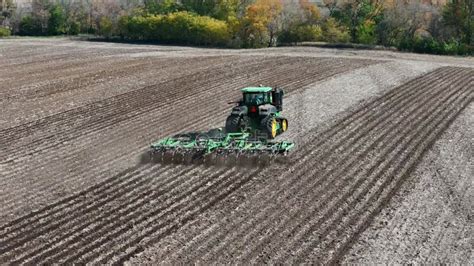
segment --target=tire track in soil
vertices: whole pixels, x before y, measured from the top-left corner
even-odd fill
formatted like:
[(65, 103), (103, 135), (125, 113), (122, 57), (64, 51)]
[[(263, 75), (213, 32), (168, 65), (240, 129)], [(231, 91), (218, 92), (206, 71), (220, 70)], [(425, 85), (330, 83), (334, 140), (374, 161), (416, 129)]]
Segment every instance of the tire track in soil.
[[(469, 71), (468, 73), (463, 73), (465, 74), (460, 76), (470, 76), (469, 75)], [(277, 238), (279, 239), (287, 239), (284, 237), (282, 238)], [(227, 243), (232, 242), (230, 239), (228, 242), (227, 240)], [(245, 216), (248, 217), (252, 217), (250, 214), (249, 216)], [(466, 87), (464, 87), (464, 90), (466, 90)], [(212, 233), (213, 232), (209, 233), (212, 234)], [(315, 160), (310, 160), (313, 161)], [(246, 241), (241, 241), (244, 242)], [(339, 155), (338, 153), (337, 155)], [(271, 220), (270, 218), (269, 220)], [(291, 235), (290, 233), (289, 235)], [(217, 256), (219, 256), (218, 254)], [(466, 74), (467, 74), (468, 75), (466, 75)], [(458, 76), (459, 78), (459, 75)], [(446, 82), (445, 81), (445, 83), (446, 83)], [(445, 85), (446, 87), (446, 84)], [(468, 88), (469, 88), (469, 87), (468, 86)], [(444, 93), (444, 95), (445, 95), (445, 94)], [(395, 117), (396, 117), (396, 116), (395, 115)], [(311, 159), (312, 159), (312, 158), (311, 157)], [(337, 180), (337, 179), (336, 178), (336, 180)], [(260, 211), (261, 211), (261, 210), (260, 209)], [(278, 231), (278, 230), (277, 229), (277, 231)], [(285, 240), (285, 241), (286, 241), (287, 240)]]
[[(320, 156), (316, 158), (309, 156), (310, 154), (306, 152), (296, 158), (293, 162), (300, 162), (299, 165), (304, 165), (308, 163), (308, 161), (317, 161), (321, 158), (331, 155), (331, 151), (340, 146), (345, 140), (354, 137), (352, 133), (361, 126), (355, 128), (353, 127), (349, 127), (352, 131), (348, 133), (344, 133), (341, 127), (345, 125), (347, 129), (348, 122), (342, 123), (337, 126), (338, 129), (331, 129), (329, 133), (324, 133), (319, 139), (324, 140), (317, 143), (313, 146), (318, 148), (316, 148), (316, 152), (327, 151)], [(279, 195), (288, 192), (285, 186), (290, 186), (290, 188), (292, 184), (305, 184), (300, 173), (300, 175), (296, 175), (296, 177), (294, 173), (287, 173), (287, 175), (282, 179), (287, 181), (281, 186), (285, 187), (274, 195)], [(328, 147), (324, 141), (328, 136), (332, 136), (334, 138), (338, 138), (339, 142), (335, 144), (340, 145), (338, 146)], [(412, 82), (413, 86), (418, 86), (423, 85), (425, 89), (429, 86), (429, 82), (420, 83), (421, 79), (416, 79)], [(256, 222), (251, 224), (247, 227), (241, 229), (242, 234), (246, 234), (248, 232), (247, 229), (252, 228), (259, 225), (262, 221)], [(230, 228), (238, 224), (244, 223), (247, 217), (239, 217), (241, 218), (236, 220), (231, 223)], [(403, 94), (406, 90), (395, 90), (399, 96), (408, 96), (412, 95), (414, 91), (408, 91), (408, 95)], [(260, 210), (260, 213), (255, 217), (268, 217), (271, 213), (271, 211), (267, 212)], [(228, 230), (227, 230), (218, 235), (214, 234), (215, 238), (222, 239), (225, 235)], [(274, 197), (265, 202), (267, 206), (272, 206), (272, 202), (276, 200)], [(443, 72), (438, 70), (429, 75), (433, 76), (437, 75)], [(376, 107), (368, 105), (370, 106), (363, 108), (364, 109), (371, 110)], [(384, 106), (388, 106), (380, 99), (374, 102), (379, 102), (379, 104), (384, 104)], [(363, 132), (359, 132), (359, 137), (363, 136)], [(399, 99), (396, 99), (397, 104), (400, 104)], [(205, 245), (198, 248), (205, 249)], [(354, 115), (353, 115), (348, 118), (355, 118)], [(232, 241), (228, 241), (225, 243), (232, 243)], [(294, 167), (294, 168), (298, 169), (298, 166)], [(450, 71), (455, 73), (455, 70)], [(264, 190), (259, 192), (264, 193)], [(391, 93), (387, 95), (389, 95), (392, 97)], [(385, 99), (386, 102), (389, 99)], [(391, 99), (393, 103), (394, 99)], [(267, 188), (266, 190), (272, 190)], [(222, 244), (225, 241), (221, 241)], [(406, 100), (407, 97), (403, 98)], [(385, 96), (381, 98), (382, 100)], [(356, 119), (353, 121), (357, 121)]]

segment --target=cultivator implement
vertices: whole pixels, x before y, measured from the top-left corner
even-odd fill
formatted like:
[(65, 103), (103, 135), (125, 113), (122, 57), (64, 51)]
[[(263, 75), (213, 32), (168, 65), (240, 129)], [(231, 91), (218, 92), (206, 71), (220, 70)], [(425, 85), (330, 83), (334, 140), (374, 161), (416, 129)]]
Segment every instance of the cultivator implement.
[(222, 133), (217, 136), (209, 134), (183, 134), (163, 139), (151, 145), (152, 151), (154, 153), (164, 153), (168, 152), (175, 153), (189, 153), (197, 155), (204, 155), (212, 153), (221, 154), (268, 154), (272, 155), (281, 154), (286, 154), (294, 147), (294, 143), (286, 141), (271, 141), (261, 138), (259, 138), (248, 133)]
[(216, 155), (225, 155), (218, 158), (231, 161), (235, 155), (235, 162), (245, 162), (248, 157), (252, 163), (268, 156), (274, 158), (279, 154), (286, 154), (294, 147), (294, 143), (286, 141), (273, 141), (277, 136), (287, 131), (288, 127), (288, 119), (282, 116), (283, 104), (283, 90), (269, 87), (248, 87), (242, 89), (242, 99), (236, 103), (226, 120), (225, 129), (214, 129), (208, 132), (196, 132), (178, 135), (162, 139), (151, 145), (151, 154), (154, 161), (166, 162), (170, 161), (174, 162), (178, 161), (195, 162)]

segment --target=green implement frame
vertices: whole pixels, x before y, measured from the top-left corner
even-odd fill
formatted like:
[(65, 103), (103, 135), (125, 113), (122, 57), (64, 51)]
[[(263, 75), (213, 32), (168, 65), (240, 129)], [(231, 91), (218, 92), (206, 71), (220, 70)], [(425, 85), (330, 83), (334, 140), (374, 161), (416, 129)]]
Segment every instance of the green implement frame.
[(248, 133), (232, 133), (222, 134), (219, 136), (210, 136), (205, 133), (201, 134), (183, 134), (163, 139), (151, 145), (152, 151), (155, 152), (164, 152), (168, 151), (179, 152), (192, 152), (206, 154), (215, 152), (218, 153), (259, 153), (282, 154), (286, 154), (294, 147), (294, 143), (283, 141), (278, 142), (274, 141), (268, 141), (264, 139), (257, 139), (253, 137)]

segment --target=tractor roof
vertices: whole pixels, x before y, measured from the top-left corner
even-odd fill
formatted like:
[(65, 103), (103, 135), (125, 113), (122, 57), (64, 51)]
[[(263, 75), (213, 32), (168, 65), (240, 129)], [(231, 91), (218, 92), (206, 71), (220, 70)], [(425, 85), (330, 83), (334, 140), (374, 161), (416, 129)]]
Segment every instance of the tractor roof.
[(272, 88), (270, 87), (247, 87), (240, 90), (244, 93), (259, 93), (272, 91)]

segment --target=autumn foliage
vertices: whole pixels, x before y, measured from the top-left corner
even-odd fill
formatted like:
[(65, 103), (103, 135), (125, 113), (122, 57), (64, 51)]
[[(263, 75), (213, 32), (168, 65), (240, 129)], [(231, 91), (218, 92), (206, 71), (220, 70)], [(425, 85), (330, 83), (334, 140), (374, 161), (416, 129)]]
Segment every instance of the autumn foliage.
[(303, 42), (358, 43), (373, 45), (395, 46), (401, 50), (442, 54), (465, 54), (474, 53), (474, 9), (473, 0), (462, 0), (450, 1), (443, 7), (436, 7), (428, 5), (423, 1), (389, 0), (325, 0), (317, 2), (325, 7), (322, 13), (313, 0), (89, 0), (85, 1), (69, 0), (31, 0), (31, 12), (15, 12), (14, 0), (5, 0), (0, 10), (0, 36), (6, 36), (10, 34), (29, 35), (75, 35), (81, 33), (101, 36), (101, 38), (176, 44), (233, 47), (237, 48), (266, 47), (281, 45), (295, 45)]

